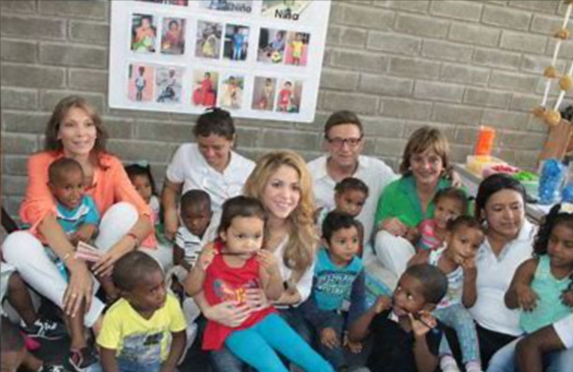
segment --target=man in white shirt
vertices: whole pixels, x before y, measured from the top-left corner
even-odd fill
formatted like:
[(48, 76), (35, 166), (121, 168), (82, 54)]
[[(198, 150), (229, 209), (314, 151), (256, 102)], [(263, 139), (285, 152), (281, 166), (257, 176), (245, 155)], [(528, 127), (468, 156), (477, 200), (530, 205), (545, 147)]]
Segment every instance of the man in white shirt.
[(324, 146), (328, 153), (308, 163), (308, 167), (313, 178), (314, 193), (317, 207), (330, 210), (335, 208), (334, 195), (334, 188), (337, 183), (348, 177), (354, 177), (363, 181), (369, 187), (369, 195), (358, 218), (364, 226), (364, 240), (370, 242), (373, 226), (374, 216), (379, 198), (385, 186), (398, 177), (387, 164), (376, 158), (360, 155), (364, 145), (362, 124), (356, 114), (350, 111), (339, 111), (332, 114), (327, 121), (324, 130)]
[(364, 145), (364, 135), (362, 125), (358, 117), (354, 112), (344, 110), (333, 113), (328, 119), (324, 128), (324, 147), (328, 153), (308, 163), (308, 167), (313, 179), (314, 194), (317, 207), (331, 210), (335, 208), (334, 195), (334, 188), (337, 183), (348, 177), (354, 177), (363, 181), (369, 187), (369, 195), (357, 219), (364, 225), (364, 249), (363, 258), (368, 270), (371, 274), (385, 282), (388, 286), (393, 287), (396, 279), (377, 263), (370, 243), (371, 241), (375, 214), (379, 197), (386, 186), (398, 177), (387, 164), (376, 158), (360, 155)]

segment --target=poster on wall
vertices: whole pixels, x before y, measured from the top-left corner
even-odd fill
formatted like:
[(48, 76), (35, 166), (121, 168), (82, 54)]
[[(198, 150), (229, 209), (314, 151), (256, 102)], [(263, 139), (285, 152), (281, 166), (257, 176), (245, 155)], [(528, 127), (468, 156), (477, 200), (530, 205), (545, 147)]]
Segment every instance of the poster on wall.
[(109, 107), (114, 108), (200, 114), (208, 107), (217, 106), (227, 109), (236, 117), (303, 122), (312, 122), (315, 115), (331, 0), (316, 1), (310, 0), (132, 0), (111, 2), (111, 23), (109, 93)]

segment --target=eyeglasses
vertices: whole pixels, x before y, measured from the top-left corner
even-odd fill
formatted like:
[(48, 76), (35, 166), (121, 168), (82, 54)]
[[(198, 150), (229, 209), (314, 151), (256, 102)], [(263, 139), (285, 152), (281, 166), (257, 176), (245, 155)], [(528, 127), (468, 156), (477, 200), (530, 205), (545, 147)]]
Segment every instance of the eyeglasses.
[(326, 141), (335, 147), (339, 148), (343, 147), (345, 143), (350, 147), (354, 147), (358, 146), (361, 142), (363, 137), (362, 136), (358, 138), (339, 138), (341, 137), (330, 138), (325, 136)]

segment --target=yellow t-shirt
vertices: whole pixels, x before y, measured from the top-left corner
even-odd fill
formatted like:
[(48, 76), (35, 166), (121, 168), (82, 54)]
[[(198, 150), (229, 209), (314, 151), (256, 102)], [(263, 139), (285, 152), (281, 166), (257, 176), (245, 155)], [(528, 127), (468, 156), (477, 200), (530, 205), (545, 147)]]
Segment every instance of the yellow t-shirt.
[(124, 298), (120, 299), (109, 309), (104, 318), (102, 329), (97, 339), (97, 344), (108, 349), (116, 350), (116, 357), (134, 362), (141, 363), (164, 361), (168, 356), (172, 332), (179, 332), (186, 329), (186, 320), (179, 303), (174, 296), (169, 294), (163, 307), (155, 312), (150, 319), (146, 319), (136, 312)]

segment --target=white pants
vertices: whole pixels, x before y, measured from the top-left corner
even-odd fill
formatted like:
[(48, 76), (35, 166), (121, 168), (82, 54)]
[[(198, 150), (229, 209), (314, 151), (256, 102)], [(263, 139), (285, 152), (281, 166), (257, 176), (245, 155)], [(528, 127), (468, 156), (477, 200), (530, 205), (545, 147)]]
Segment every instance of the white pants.
[(409, 241), (402, 237), (397, 237), (385, 230), (381, 230), (376, 234), (374, 248), (376, 255), (384, 267), (394, 274), (399, 279), (406, 269), (408, 261), (415, 255), (415, 249)]
[[(37, 238), (27, 231), (17, 231), (7, 236), (2, 247), (2, 251), (6, 261), (16, 267), (25, 282), (35, 290), (61, 308), (63, 308), (63, 297), (68, 284), (63, 278), (55, 264), (49, 258), (42, 243)], [(95, 246), (103, 251), (107, 251), (130, 231), (139, 218), (139, 213), (131, 204), (124, 202), (113, 205), (104, 215), (99, 226), (99, 233), (95, 241)], [(105, 306), (95, 295), (94, 289), (94, 297), (90, 308), (85, 315), (84, 324), (88, 327), (92, 327), (100, 316)], [(98, 282), (94, 278), (94, 283)]]

